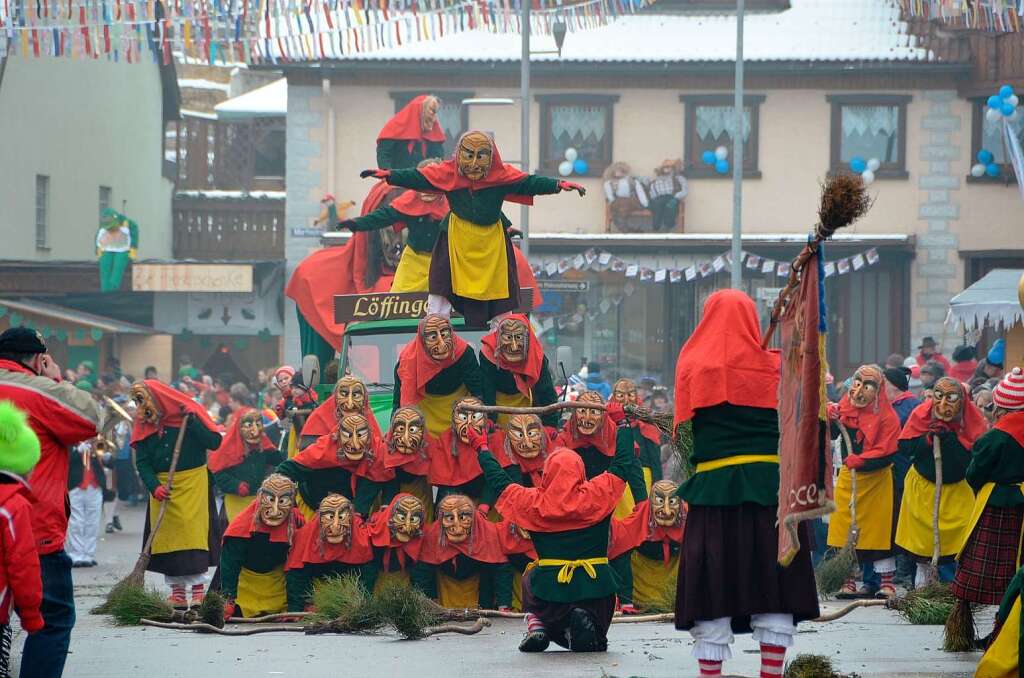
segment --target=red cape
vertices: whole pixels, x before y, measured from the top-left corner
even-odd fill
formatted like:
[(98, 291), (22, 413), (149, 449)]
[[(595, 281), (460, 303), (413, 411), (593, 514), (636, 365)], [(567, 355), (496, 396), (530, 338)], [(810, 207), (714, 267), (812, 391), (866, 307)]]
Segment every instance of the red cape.
[(657, 445), (661, 445), (661, 433), (659, 428), (653, 424), (641, 421), (636, 421), (636, 429), (644, 438)]
[(428, 95), (424, 94), (415, 97), (392, 117), (387, 122), (378, 134), (377, 141), (388, 139), (392, 140), (427, 141), (443, 143), (445, 139), (445, 134), (440, 124), (439, 120), (435, 120), (433, 127), (427, 132), (422, 131), (422, 106)]
[(414, 476), (428, 476), (430, 464), (429, 449), (434, 442), (434, 438), (428, 432), (424, 431), (425, 441), (424, 448), (420, 453), (408, 455), (391, 450), (388, 441), (390, 434), (390, 430), (382, 446), (383, 461), (385, 468), (393, 470), (399, 468)]
[[(459, 440), (451, 428), (433, 440), (427, 450), (430, 459), (428, 475), (428, 480), (431, 485), (438, 485), (450, 487), (458, 486), (473, 480), (483, 474), (477, 458), (476, 450)], [(455, 446), (453, 454), (453, 442)]]
[(159, 421), (155, 424), (136, 419), (133, 426), (131, 441), (132, 445), (156, 433), (162, 433), (164, 429), (168, 427), (177, 428), (181, 426), (185, 413), (189, 414), (211, 432), (219, 432), (220, 428), (210, 417), (204, 408), (185, 394), (155, 379), (148, 379), (143, 382), (154, 400), (159, 413)]
[[(362, 231), (353, 234), (351, 239), (353, 250), (352, 275), (352, 282), (357, 293), (384, 292), (390, 291), (396, 269), (381, 269), (379, 278), (369, 286), (367, 282), (367, 270), (369, 266), (370, 239), (379, 235), (373, 232)], [(362, 205), (360, 214), (365, 215), (382, 206), (389, 204), (408, 191), (404, 189), (392, 187), (383, 181), (379, 181), (370, 190)]]
[[(301, 436), (320, 436), (332, 433), (337, 426), (336, 409), (333, 396), (323, 403), (317, 406), (304, 425), (301, 432)], [(363, 415), (369, 423), (373, 436), (378, 439), (383, 438), (377, 421), (367, 399), (364, 403)]]
[(513, 244), (513, 253), (515, 258), (518, 282), (521, 290), (528, 289), (532, 289), (532, 308), (536, 309), (543, 305), (544, 301), (533, 271), (528, 260), (517, 245)]
[(256, 533), (264, 533), (269, 535), (269, 541), (273, 543), (292, 543), (295, 532), (304, 522), (301, 512), (293, 507), (288, 519), (278, 526), (269, 527), (255, 520), (258, 503), (255, 499), (230, 522), (223, 535), (225, 539), (229, 537), (247, 539)]
[[(492, 139), (492, 161), (487, 175), (481, 181), (472, 181), (461, 174), (458, 168), (457, 159), (458, 149), (467, 132), (459, 139), (452, 157), (444, 162), (431, 164), (418, 170), (425, 179), (440, 192), (449, 192), (463, 189), (478, 190), (517, 183), (530, 176), (520, 170), (504, 163), (497, 146)], [(533, 202), (532, 196), (506, 195), (506, 200), (532, 206)]]
[(414, 562), (419, 560), (423, 544), (423, 536), (418, 537), (408, 542), (403, 543), (393, 538), (389, 528), (389, 519), (397, 503), (404, 497), (410, 497), (414, 496), (407, 493), (398, 493), (392, 500), (389, 505), (380, 509), (371, 516), (367, 524), (367, 531), (371, 545), (376, 548), (386, 549), (383, 555), (384, 571), (388, 570), (390, 558), (393, 552), (399, 560), (401, 569), (405, 571), (405, 564), (407, 559)]
[(502, 516), (531, 532), (559, 532), (593, 526), (606, 518), (614, 509), (625, 489), (625, 481), (611, 473), (604, 473), (586, 481), (584, 465), (579, 455), (565, 448), (557, 448), (546, 460), (540, 487), (527, 488), (517, 484), (507, 485), (494, 506)]
[(527, 354), (525, 360), (519, 363), (508, 363), (497, 353), (498, 335), (498, 328), (484, 336), (481, 340), (480, 351), (490, 362), (502, 370), (512, 373), (518, 390), (523, 396), (530, 397), (534, 386), (539, 379), (543, 365), (544, 357), (543, 349), (531, 326), (529, 319), (523, 314), (511, 314), (504, 319), (516, 319), (525, 324), (528, 333), (527, 344)]
[(720, 290), (707, 297), (701, 320), (681, 350), (676, 367), (675, 404), (675, 425), (693, 418), (695, 409), (727, 403), (740, 406), (776, 409), (778, 404), (777, 395), (780, 372), (779, 354), (761, 348), (761, 333), (755, 303), (744, 293), (737, 290)]
[(976, 439), (988, 430), (988, 423), (981, 412), (970, 399), (966, 389), (961, 383), (963, 409), (959, 420), (948, 424), (941, 422), (935, 422), (932, 418), (932, 400), (926, 400), (914, 409), (904, 426), (899, 438), (901, 440), (908, 440), (924, 435), (930, 436), (933, 424), (940, 424), (943, 429), (954, 431), (961, 444), (966, 450), (970, 451)]
[(391, 202), (390, 207), (404, 216), (411, 217), (417, 217), (428, 216), (437, 222), (445, 217), (450, 210), (447, 199), (445, 195), (437, 195), (435, 200), (431, 202), (424, 201), (418, 191), (408, 190)]
[(663, 561), (667, 564), (670, 558), (670, 544), (682, 544), (685, 526), (685, 507), (683, 507), (683, 518), (677, 526), (661, 527), (654, 522), (649, 499), (637, 504), (630, 515), (622, 519), (613, 519), (611, 523), (611, 535), (609, 545), (609, 558), (616, 558), (646, 542), (658, 542), (662, 544)]
[(503, 551), (507, 555), (521, 554), (529, 556), (533, 560), (537, 560), (538, 556), (535, 549), (532, 539), (524, 538), (520, 533), (516, 525), (512, 521), (504, 520), (497, 523), (499, 527), (499, 538)]
[(849, 394), (844, 394), (839, 404), (839, 422), (848, 428), (857, 429), (856, 439), (864, 445), (859, 456), (866, 459), (881, 458), (891, 455), (896, 451), (901, 431), (898, 416), (893, 409), (883, 388), (879, 388), (874, 404), (868, 408), (856, 408), (849, 402)]
[(473, 522), (469, 539), (458, 544), (442, 543), (443, 529), (439, 518), (429, 524), (424, 531), (424, 544), (419, 558), (427, 564), (439, 565), (449, 561), (461, 554), (480, 562), (494, 564), (507, 563), (507, 558), (502, 547), (499, 524), (488, 521), (485, 515), (474, 509)]
[(457, 363), (470, 345), (453, 331), (452, 333), (453, 351), (448, 360), (436, 361), (431, 358), (422, 343), (422, 332), (426, 317), (418, 323), (416, 336), (405, 345), (400, 354), (396, 371), (401, 381), (400, 406), (415, 406), (424, 395), (426, 384), (444, 369)]
[(1020, 445), (1024, 448), (1024, 412), (1012, 412), (1003, 416), (995, 423), (994, 428), (1010, 435)]
[(617, 426), (606, 413), (603, 422), (595, 435), (580, 435), (576, 430), (574, 417), (570, 417), (554, 441), (554, 446), (577, 450), (587, 447), (594, 447), (603, 455), (613, 457), (616, 451), (617, 435)]
[(352, 532), (348, 543), (331, 544), (321, 540), (319, 523), (316, 517), (297, 531), (285, 566), (286, 570), (300, 569), (309, 564), (340, 563), (350, 565), (361, 565), (371, 562), (374, 557), (366, 527), (361, 517), (353, 513)]
[(338, 454), (337, 442), (333, 434), (318, 437), (316, 442), (298, 453), (294, 458), (295, 462), (309, 469), (319, 469), (342, 468), (351, 472), (353, 477), (353, 492), (356, 477), (361, 477), (376, 482), (385, 482), (394, 478), (394, 472), (384, 467), (381, 448), (382, 444), (379, 439), (371, 435), (370, 448), (367, 453), (360, 461), (354, 462)]
[(208, 456), (208, 467), (211, 473), (217, 473), (240, 464), (244, 461), (246, 455), (252, 452), (274, 451), (276, 447), (264, 432), (257, 450), (250, 449), (248, 445), (242, 437), (240, 427), (243, 416), (256, 410), (245, 407), (236, 412), (230, 429), (225, 436), (217, 450), (212, 452)]

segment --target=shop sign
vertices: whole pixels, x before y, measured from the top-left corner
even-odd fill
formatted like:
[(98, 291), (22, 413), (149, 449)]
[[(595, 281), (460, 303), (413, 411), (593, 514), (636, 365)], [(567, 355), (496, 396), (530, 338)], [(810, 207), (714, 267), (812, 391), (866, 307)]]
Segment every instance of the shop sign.
[(132, 269), (132, 291), (157, 292), (231, 292), (248, 293), (253, 291), (253, 267), (249, 264), (133, 264)]
[(590, 281), (549, 280), (538, 280), (538, 288), (543, 291), (560, 292), (584, 292), (590, 290)]
[[(355, 321), (371, 321), (413, 319), (422, 318), (426, 313), (428, 292), (405, 292), (401, 293), (379, 293), (334, 295), (334, 319), (336, 323), (345, 324)], [(520, 292), (520, 302), (519, 311), (528, 312), (532, 307), (532, 288), (522, 288)]]

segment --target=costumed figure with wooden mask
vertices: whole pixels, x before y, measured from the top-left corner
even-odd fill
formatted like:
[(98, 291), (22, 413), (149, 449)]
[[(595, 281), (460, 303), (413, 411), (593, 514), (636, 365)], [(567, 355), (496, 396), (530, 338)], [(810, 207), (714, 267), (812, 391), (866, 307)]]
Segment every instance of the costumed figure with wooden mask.
[(426, 527), (420, 563), (433, 567), (436, 573), (436, 593), (431, 593), (442, 606), (450, 608), (473, 608), (510, 610), (512, 602), (512, 571), (502, 547), (499, 523), (491, 522), (468, 496), (457, 494), (449, 494), (438, 501), (435, 521)]
[[(484, 336), (481, 342), (479, 359), (484, 403), (488, 405), (500, 405), (510, 407), (539, 407), (551, 404), (558, 401), (551, 375), (549, 362), (543, 350), (542, 344), (532, 330), (529, 319), (524, 314), (511, 314), (498, 321), (494, 331)], [(544, 425), (558, 426), (559, 413), (555, 411), (543, 417)], [(494, 419), (502, 428), (510, 417), (505, 414), (499, 414)]]
[(509, 416), (504, 426), (495, 433), (492, 440), (493, 448), (503, 453), (503, 458), (512, 463), (505, 468), (513, 481), (528, 487), (539, 486), (544, 464), (552, 446), (553, 431), (544, 427), (540, 417), (534, 414), (515, 414)]
[(616, 559), (628, 554), (630, 558), (633, 580), (633, 595), (636, 606), (641, 609), (662, 606), (667, 598), (674, 599), (680, 549), (682, 545), (686, 518), (686, 505), (678, 495), (678, 484), (668, 480), (660, 480), (653, 483), (648, 499), (639, 503), (631, 515), (623, 519), (613, 519), (611, 527), (611, 541), (609, 547), (609, 558)]
[(336, 427), (342, 417), (349, 414), (359, 414), (365, 417), (370, 424), (373, 434), (378, 438), (382, 437), (378, 423), (371, 407), (368, 390), (364, 382), (349, 373), (338, 378), (333, 390), (333, 397), (316, 407), (302, 428), (300, 449), (304, 449), (315, 442), (320, 437), (331, 433)]
[[(970, 618), (972, 604), (989, 605), (999, 604), (1022, 560), (1021, 546), (1024, 533), (1024, 415), (1024, 375), (1018, 366), (1006, 374), (993, 390), (994, 415), (995, 421), (993, 428), (975, 440), (965, 478), (976, 494), (964, 545), (957, 555), (958, 566), (951, 590), (958, 603), (950, 618), (958, 613)], [(973, 623), (963, 625), (973, 630)]]
[[(576, 652), (606, 651), (607, 631), (614, 613), (617, 578), (610, 567), (608, 557), (610, 526), (613, 511), (625, 490), (636, 461), (632, 445), (618, 446), (607, 471), (587, 479), (583, 460), (573, 450), (556, 446), (546, 459), (540, 486), (528, 488), (513, 482), (489, 449), (487, 437), (475, 434), (472, 443), (489, 484), (498, 495), (495, 506), (504, 519), (530, 534), (538, 558), (522, 579), (522, 606), (526, 614), (527, 634), (518, 649), (524, 652), (542, 652), (552, 642)], [(612, 406), (610, 411), (617, 425), (626, 426), (622, 407)]]
[(516, 258), (507, 229), (510, 224), (501, 211), (506, 199), (532, 205), (532, 196), (572, 190), (584, 194), (583, 186), (566, 181), (526, 174), (504, 163), (492, 138), (481, 131), (469, 131), (460, 138), (452, 159), (420, 169), (390, 170), (384, 168), (362, 172), (360, 176), (382, 178), (392, 185), (445, 194), (451, 211), (444, 220), (431, 261), (428, 309), (448, 315), (453, 307), (464, 316), (468, 326), (481, 327), (490, 319), (518, 308), (520, 301)]
[(895, 539), (896, 545), (911, 555), (917, 562), (916, 588), (928, 584), (932, 573), (930, 566), (935, 550), (934, 522), (935, 518), (936, 464), (941, 463), (941, 490), (938, 508), (938, 521), (939, 576), (942, 581), (951, 581), (954, 573), (953, 560), (966, 539), (970, 516), (965, 508), (974, 504), (974, 494), (965, 478), (974, 442), (988, 427), (983, 415), (971, 401), (965, 387), (954, 378), (944, 377), (935, 382), (932, 397), (913, 410), (900, 435), (899, 452), (913, 463), (906, 476)]
[(256, 409), (242, 407), (235, 415), (230, 429), (218, 449), (208, 455), (208, 466), (216, 485), (224, 495), (224, 509), (228, 522), (233, 521), (235, 517), (251, 503), (253, 492), (273, 470), (279, 464), (285, 460), (285, 454), (276, 447), (265, 433), (262, 416)]
[(892, 550), (894, 494), (893, 457), (897, 450), (900, 432), (899, 420), (889, 401), (885, 390), (882, 370), (877, 365), (863, 365), (854, 374), (851, 387), (838, 404), (829, 407), (832, 438), (840, 440), (842, 464), (835, 486), (835, 501), (838, 509), (830, 516), (827, 544), (840, 549), (847, 543), (852, 521), (851, 501), (854, 485), (852, 473), (856, 472), (856, 522), (859, 531), (856, 546), (858, 563), (871, 563), (881, 578), (881, 588), (876, 592), (866, 586), (857, 591), (853, 572), (845, 583), (840, 596), (871, 597), (877, 594), (891, 597), (895, 595), (894, 578), (896, 565)]
[(687, 503), (686, 534), (681, 551), (676, 591), (675, 626), (690, 632), (695, 641), (693, 652), (703, 674), (716, 675), (722, 672), (722, 662), (730, 658), (734, 633), (751, 633), (761, 649), (762, 672), (771, 675), (784, 665), (785, 650), (792, 646), (797, 622), (819, 616), (818, 598), (809, 553), (809, 535), (805, 522), (798, 527), (801, 549), (787, 568), (777, 564), (779, 472), (778, 390), (780, 375), (779, 353), (763, 349), (756, 305), (751, 298), (739, 290), (720, 290), (707, 297), (700, 322), (680, 352), (675, 373), (675, 425), (692, 422), (694, 475), (681, 485), (677, 495)]
[[(632, 426), (646, 486), (649, 492), (652, 483), (662, 479), (661, 454), (661, 433), (655, 425), (637, 420), (632, 420)], [(623, 407), (627, 405), (638, 406), (637, 384), (631, 379), (621, 378), (613, 384), (611, 399), (620, 403)]]
[(437, 314), (428, 314), (419, 323), (416, 336), (402, 348), (395, 370), (393, 410), (408, 406), (415, 406), (423, 413), (430, 433), (437, 437), (449, 428), (453, 405), (461, 398), (470, 395), (480, 398), (482, 394), (480, 372), (476, 354), (469, 344), (455, 333), (448, 318)]
[(377, 135), (376, 154), (378, 167), (384, 169), (399, 169), (415, 167), (425, 159), (444, 156), (445, 133), (438, 119), (441, 101), (435, 96), (424, 94), (415, 97), (392, 117), (387, 122)]
[[(169, 502), (159, 529), (154, 538), (148, 570), (162, 574), (171, 590), (170, 603), (177, 608), (198, 606), (204, 598), (207, 569), (219, 562), (220, 537), (212, 488), (207, 467), (207, 450), (217, 450), (223, 439), (204, 408), (184, 394), (152, 378), (133, 384), (129, 394), (137, 408), (130, 442), (135, 450), (137, 471), (150, 496), (142, 540), (144, 545), (156, 522), (162, 502)], [(168, 473), (182, 426), (187, 418), (172, 486), (167, 485)], [(190, 588), (191, 602), (185, 595)]]
[(398, 486), (398, 491), (412, 494), (422, 501), (428, 512), (432, 506), (432, 491), (428, 478), (430, 459), (428, 450), (432, 439), (426, 428), (426, 419), (416, 407), (401, 407), (393, 412), (391, 423), (384, 442), (384, 466), (395, 473), (395, 482)]
[(408, 583), (425, 594), (432, 596), (436, 593), (435, 571), (431, 565), (420, 564), (420, 555), (423, 547), (424, 533), (427, 523), (427, 514), (423, 502), (412, 494), (399, 493), (391, 501), (373, 514), (367, 524), (377, 572), (377, 589), (389, 581)]
[(314, 513), (309, 507), (318, 506), (326, 495), (336, 491), (351, 499), (358, 514), (367, 516), (372, 504), (394, 478), (394, 472), (384, 467), (383, 453), (384, 442), (374, 434), (374, 428), (364, 414), (343, 414), (332, 432), (319, 438), (314, 444), (278, 466), (277, 471), (298, 482), (300, 499), (299, 506), (307, 519), (312, 519)]
[(285, 568), (288, 612), (305, 611), (310, 605), (310, 596), (317, 581), (352, 573), (358, 575), (360, 581), (368, 591), (373, 591), (376, 579), (376, 569), (367, 526), (356, 512), (350, 500), (339, 494), (329, 494), (320, 503), (316, 516), (297, 532)]
[(284, 567), (297, 532), (303, 523), (302, 516), (295, 507), (296, 485), (288, 478), (276, 473), (267, 477), (259, 487), (255, 498), (229, 525), (225, 532), (220, 562), (221, 591), (226, 600), (224, 613), (225, 619), (235, 616), (253, 617), (284, 612), (287, 606)]
[[(470, 442), (475, 434), (488, 436), (491, 423), (483, 413), (462, 409), (460, 405), (483, 405), (478, 398), (470, 396), (459, 400), (452, 408), (449, 429), (433, 440), (427, 451), (430, 459), (428, 480), (437, 490), (437, 501), (449, 494), (465, 494), (479, 502), (486, 513), (494, 498), (487, 490), (482, 473)], [(512, 463), (501, 454), (501, 461), (506, 467)]]

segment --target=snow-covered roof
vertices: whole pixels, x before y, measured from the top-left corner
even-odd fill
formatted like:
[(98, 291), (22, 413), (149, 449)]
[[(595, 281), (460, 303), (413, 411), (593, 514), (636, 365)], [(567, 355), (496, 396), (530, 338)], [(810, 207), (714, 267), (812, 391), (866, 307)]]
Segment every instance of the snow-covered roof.
[(184, 198), (200, 198), (212, 200), (230, 200), (251, 199), (282, 200), (286, 199), (286, 191), (253, 191), (231, 190), (214, 190), (183, 190), (175, 192), (175, 197)]
[[(924, 62), (936, 57), (908, 32), (907, 23), (900, 20), (898, 4), (890, 0), (791, 0), (790, 10), (749, 14), (744, 22), (744, 60), (754, 62), (846, 62), (877, 61)], [(533, 62), (615, 63), (620, 62), (723, 62), (735, 60), (736, 14), (720, 13), (696, 14), (658, 14), (656, 4), (650, 9), (634, 15), (625, 15), (596, 28), (569, 32), (561, 54), (540, 54), (530, 57)], [(495, 33), (478, 30), (453, 33), (434, 40), (415, 40), (415, 23), (410, 23), (411, 34), (394, 46), (358, 53), (328, 56), (327, 62), (420, 61), (466, 61), (473, 62), (518, 61), (521, 56), (521, 39), (517, 33)], [(531, 39), (535, 50), (554, 49), (552, 37), (538, 35)], [(406, 30), (405, 22), (399, 22), (399, 30)]]
[(1019, 291), (1024, 269), (994, 269), (950, 300), (947, 324), (957, 325), (961, 324), (968, 329), (987, 326), (1008, 328), (1024, 320), (1024, 309)]
[(281, 78), (269, 84), (218, 104), (214, 108), (218, 119), (225, 120), (285, 116), (287, 112), (287, 79)]
[(199, 78), (179, 78), (178, 83), (179, 87), (188, 89), (205, 90), (219, 91), (224, 93), (228, 93), (230, 89), (230, 84)]

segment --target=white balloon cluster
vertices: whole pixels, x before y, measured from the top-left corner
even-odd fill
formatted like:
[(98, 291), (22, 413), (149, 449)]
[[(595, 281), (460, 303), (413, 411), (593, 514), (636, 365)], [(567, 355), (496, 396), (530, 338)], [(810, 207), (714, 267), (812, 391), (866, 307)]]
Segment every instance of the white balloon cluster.
[(871, 158), (866, 160), (859, 156), (854, 156), (850, 162), (850, 168), (855, 173), (860, 174), (865, 185), (869, 185), (875, 181), (876, 177), (876, 173), (879, 169), (881, 164), (879, 158)]
[(565, 150), (564, 159), (558, 166), (558, 171), (561, 176), (569, 176), (574, 173), (581, 175), (585, 175), (589, 169), (589, 165), (584, 159), (580, 158), (577, 150), (573, 147), (569, 147)]

